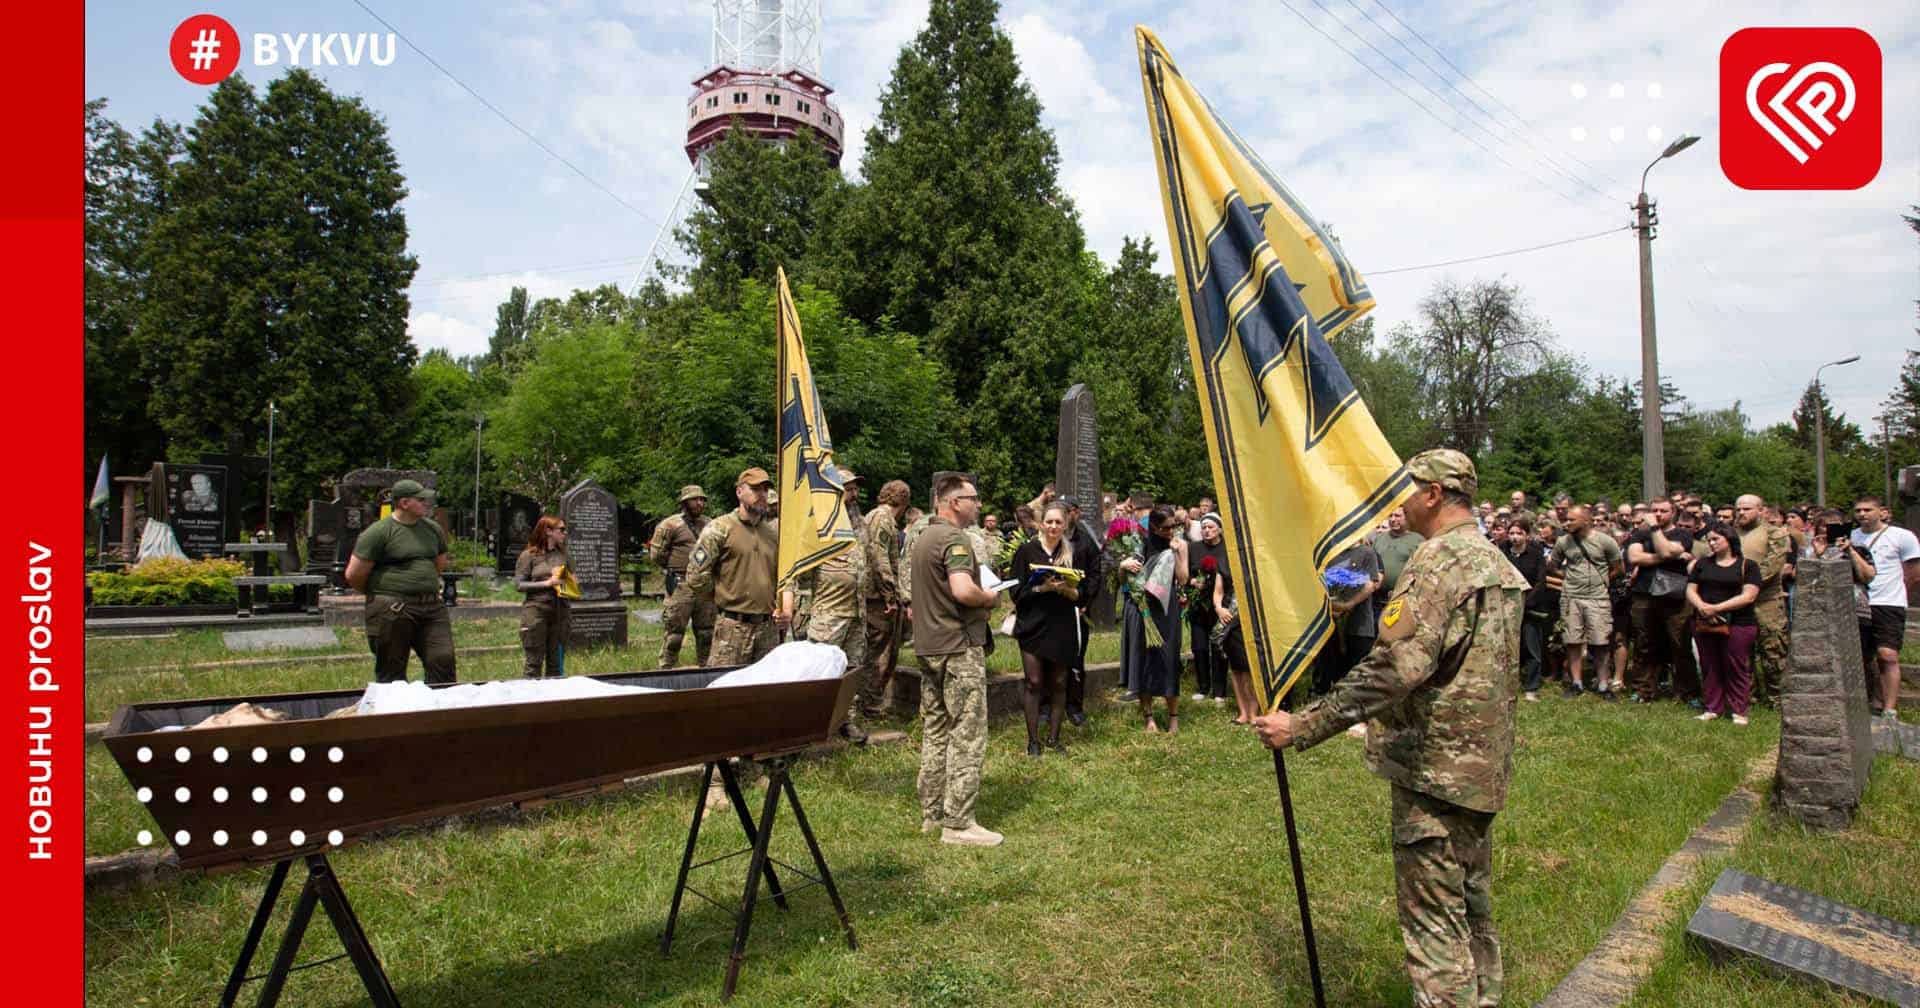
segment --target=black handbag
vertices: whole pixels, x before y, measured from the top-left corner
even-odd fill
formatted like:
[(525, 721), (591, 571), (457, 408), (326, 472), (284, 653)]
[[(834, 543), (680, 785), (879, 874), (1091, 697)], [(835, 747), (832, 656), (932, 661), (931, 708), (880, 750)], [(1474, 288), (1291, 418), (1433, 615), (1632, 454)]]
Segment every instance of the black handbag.
[(1655, 599), (1669, 600), (1683, 597), (1687, 582), (1687, 576), (1659, 567), (1649, 568), (1648, 596)]

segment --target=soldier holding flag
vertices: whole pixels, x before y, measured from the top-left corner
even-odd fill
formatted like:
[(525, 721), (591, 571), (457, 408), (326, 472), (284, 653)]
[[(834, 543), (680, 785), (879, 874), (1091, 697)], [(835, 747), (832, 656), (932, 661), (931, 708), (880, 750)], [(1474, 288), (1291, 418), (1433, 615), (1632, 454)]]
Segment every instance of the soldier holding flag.
[(1478, 486), (1472, 462), (1460, 452), (1442, 449), (1417, 454), (1407, 465), (1417, 487), (1404, 506), (1410, 528), (1428, 538), (1409, 561), (1384, 611), (1377, 644), (1367, 657), (1324, 696), (1296, 714), (1278, 710), (1254, 721), (1268, 746), (1309, 748), (1366, 720), (1368, 762), (1392, 787), (1392, 832), (1398, 908), (1415, 1004), (1426, 1006), (1489, 1006), (1501, 1003), (1502, 970), (1490, 896), (1492, 820), (1504, 803), (1511, 771), (1520, 629), (1527, 581), (1478, 530), (1469, 503)]

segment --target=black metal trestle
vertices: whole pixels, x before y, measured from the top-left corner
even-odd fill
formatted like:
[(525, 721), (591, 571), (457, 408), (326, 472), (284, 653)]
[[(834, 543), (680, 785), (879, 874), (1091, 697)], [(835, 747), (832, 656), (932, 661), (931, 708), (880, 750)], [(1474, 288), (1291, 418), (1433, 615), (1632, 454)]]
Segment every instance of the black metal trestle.
[[(315, 853), (303, 855), (308, 873), (284, 930), (279, 948), (267, 973), (251, 976), (247, 974), (294, 859), (279, 861), (275, 866), (219, 1002), (220, 1008), (233, 1008), (245, 983), (263, 981), (256, 1003), (261, 1008), (276, 1004), (290, 973), (346, 958), (352, 961), (375, 1008), (399, 1008), (400, 1003), (325, 854)], [(294, 961), (316, 906), (323, 907), (345, 950), (342, 954), (296, 966)]]
[[(662, 955), (669, 954), (683, 894), (690, 891), (735, 919), (734, 939), (722, 990), (723, 1001), (734, 994), (763, 874), (774, 902), (783, 910), (788, 909), (786, 895), (817, 885), (825, 889), (839, 917), (849, 949), (858, 949), (853, 926), (790, 778), (791, 756), (756, 760), (769, 774), (763, 811), (757, 825), (749, 811), (732, 760), (707, 763), (696, 796), (690, 829), (661, 944)], [(695, 864), (693, 857), (706, 807), (706, 795), (716, 772), (751, 846)], [(743, 855), (751, 855), (744, 890), (736, 909), (688, 884), (689, 872)], [(768, 848), (782, 794), (786, 798), (818, 872), (817, 876), (769, 856)], [(784, 889), (774, 869), (774, 864), (807, 881), (795, 889)]]

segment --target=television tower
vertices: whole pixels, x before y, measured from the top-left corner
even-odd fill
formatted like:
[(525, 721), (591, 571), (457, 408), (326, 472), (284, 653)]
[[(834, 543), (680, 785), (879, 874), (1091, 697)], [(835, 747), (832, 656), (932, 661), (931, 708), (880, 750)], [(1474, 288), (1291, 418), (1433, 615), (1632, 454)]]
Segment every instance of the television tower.
[(707, 152), (736, 129), (765, 142), (782, 143), (804, 132), (812, 133), (837, 168), (843, 152), (844, 122), (821, 72), (822, 0), (713, 0), (711, 67), (691, 82), (694, 90), (688, 99), (685, 151), (692, 166), (670, 213), (660, 229), (636, 280), (636, 289), (658, 262), (663, 242), (691, 210), (690, 197), (703, 195), (709, 167)]

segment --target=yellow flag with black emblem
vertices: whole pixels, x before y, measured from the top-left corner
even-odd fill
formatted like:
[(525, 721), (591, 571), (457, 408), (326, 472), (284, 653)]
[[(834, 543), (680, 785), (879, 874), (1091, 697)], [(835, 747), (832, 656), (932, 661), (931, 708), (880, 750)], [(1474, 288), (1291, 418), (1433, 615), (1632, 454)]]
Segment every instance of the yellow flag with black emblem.
[(783, 269), (778, 269), (776, 304), (779, 452), (775, 484), (778, 491), (779, 538), (776, 583), (782, 585), (854, 545), (856, 535), (844, 503), (844, 482), (832, 459), (832, 444), (804, 345), (799, 317)]
[(1190, 352), (1245, 639), (1261, 709), (1273, 710), (1337, 629), (1322, 577), (1339, 554), (1368, 534), (1411, 492), (1411, 480), (1326, 341), (1374, 307), (1372, 294), (1332, 237), (1183, 76), (1153, 33), (1139, 26), (1136, 32), (1147, 110)]

